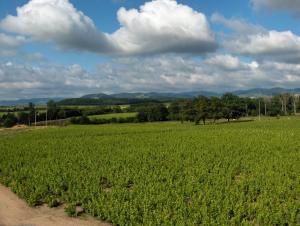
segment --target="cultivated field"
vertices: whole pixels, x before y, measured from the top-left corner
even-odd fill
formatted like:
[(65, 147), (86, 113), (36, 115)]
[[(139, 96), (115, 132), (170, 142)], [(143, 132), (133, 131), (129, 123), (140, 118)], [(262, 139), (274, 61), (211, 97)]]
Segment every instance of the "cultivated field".
[(94, 115), (88, 117), (91, 119), (109, 119), (116, 118), (120, 119), (118, 118), (123, 118), (136, 117), (137, 115), (137, 113), (133, 112), (129, 112), (131, 113), (114, 113), (110, 114)]
[(46, 203), (53, 207), (63, 203), (67, 206), (67, 212), (72, 215), (76, 206), (81, 206), (88, 214), (116, 225), (276, 225), (300, 225), (300, 118), (285, 118), (252, 122), (199, 126), (177, 123), (123, 124), (96, 126), (70, 126), (62, 128), (49, 128), (20, 132), (10, 131), (0, 132), (0, 181), (33, 206)]

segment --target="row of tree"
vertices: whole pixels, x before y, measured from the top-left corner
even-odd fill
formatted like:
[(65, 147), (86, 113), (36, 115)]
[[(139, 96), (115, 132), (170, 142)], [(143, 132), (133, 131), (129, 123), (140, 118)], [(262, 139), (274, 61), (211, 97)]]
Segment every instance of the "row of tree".
[[(178, 121), (192, 121), (198, 124), (202, 121), (205, 124), (208, 119), (215, 121), (223, 118), (229, 121), (232, 119), (239, 119), (240, 117), (255, 116), (272, 116), (296, 114), (299, 110), (299, 95), (283, 94), (274, 97), (254, 98), (244, 98), (228, 93), (220, 97), (210, 97), (200, 96), (193, 99), (177, 100), (172, 102), (168, 105), (160, 103), (149, 103), (148, 101), (143, 104), (132, 105), (126, 109), (122, 109), (118, 106), (99, 106), (96, 108), (72, 108), (62, 107), (53, 101), (49, 101), (45, 110), (38, 109), (31, 103), (21, 111), (4, 114), (0, 119), (0, 123), (9, 128), (17, 123), (30, 125), (36, 122), (42, 121), (72, 118), (82, 116), (76, 122), (80, 124), (86, 122), (87, 116), (92, 115), (97, 115), (110, 113), (131, 112), (138, 112), (136, 120), (131, 119), (128, 121), (141, 122), (165, 121), (169, 120)], [(118, 121), (108, 121), (109, 122), (118, 123)], [(95, 123), (105, 123), (105, 121)], [(95, 122), (89, 121), (90, 124)]]
[(139, 108), (137, 117), (140, 122), (163, 121), (169, 120), (192, 121), (197, 124), (201, 121), (205, 124), (208, 118), (214, 121), (224, 118), (228, 121), (232, 119), (239, 119), (240, 117), (257, 116), (265, 115), (266, 116), (274, 116), (296, 114), (299, 109), (299, 95), (282, 94), (274, 97), (254, 98), (244, 98), (228, 93), (220, 97), (210, 97), (200, 96), (196, 98), (188, 100), (180, 100), (172, 102), (168, 107), (161, 104), (153, 104)]
[(1, 124), (5, 127), (11, 127), (17, 124), (33, 125), (38, 122), (49, 121), (69, 118), (82, 116), (95, 115), (105, 114), (112, 113), (121, 113), (122, 109), (118, 106), (112, 106), (114, 107), (106, 106), (100, 106), (92, 109), (86, 108), (81, 109), (79, 108), (71, 108), (59, 106), (56, 102), (52, 101), (48, 101), (46, 109), (37, 108), (33, 103), (29, 103), (28, 106), (23, 108), (24, 109), (16, 108), (18, 110), (15, 112), (10, 109), (7, 114), (3, 114), (0, 118), (0, 126)]

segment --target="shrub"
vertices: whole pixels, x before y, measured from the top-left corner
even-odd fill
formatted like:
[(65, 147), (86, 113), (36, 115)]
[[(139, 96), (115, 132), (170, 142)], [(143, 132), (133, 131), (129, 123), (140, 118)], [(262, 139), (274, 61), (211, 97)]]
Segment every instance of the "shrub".
[(76, 217), (77, 216), (76, 205), (72, 204), (70, 204), (66, 206), (65, 211), (66, 212), (68, 216), (72, 217)]
[(7, 128), (14, 127), (12, 126), (16, 125), (18, 120), (17, 119), (14, 115), (15, 114), (8, 114), (6, 118), (3, 123), (3, 126)]

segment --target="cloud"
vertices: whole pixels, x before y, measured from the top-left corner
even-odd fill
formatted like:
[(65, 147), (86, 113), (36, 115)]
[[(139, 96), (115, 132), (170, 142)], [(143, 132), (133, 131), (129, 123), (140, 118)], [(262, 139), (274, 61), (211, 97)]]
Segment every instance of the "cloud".
[(67, 66), (51, 64), (47, 64), (38, 66), (33, 66), (25, 64), (19, 64), (12, 62), (0, 63), (0, 93), (1, 99), (31, 98), (36, 97), (51, 97), (64, 96), (66, 97), (71, 96), (75, 97), (90, 91), (95, 92), (102, 88), (99, 81), (92, 75), (76, 64)]
[(8, 57), (15, 56), (19, 47), (26, 42), (26, 39), (22, 36), (16, 36), (8, 35), (4, 33), (0, 33), (0, 56)]
[(0, 22), (0, 27), (9, 32), (13, 32), (29, 36), (36, 40), (43, 41), (51, 41), (56, 43), (59, 47), (68, 49), (71, 48), (82, 50), (101, 52), (106, 53), (111, 52), (114, 48), (108, 40), (107, 35), (97, 31), (97, 30), (92, 20), (81, 12), (75, 9), (71, 3), (67, 0), (31, 0), (26, 5), (17, 8), (17, 15), (15, 16), (9, 15)]
[(259, 63), (255, 61), (249, 62), (242, 62), (239, 58), (229, 55), (218, 55), (218, 54), (200, 62), (196, 61), (191, 58), (176, 56), (171, 57), (163, 56), (155, 58), (146, 58), (142, 60), (137, 58), (121, 59), (103, 66), (99, 66), (97, 73), (106, 76), (105, 81), (109, 81), (109, 85), (114, 85), (114, 92), (123, 91), (129, 92), (138, 91), (165, 91), (174, 92), (178, 91), (205, 90), (220, 92), (261, 87), (267, 87), (267, 88), (279, 86), (284, 87), (299, 87), (300, 83), (300, 64), (293, 64), (269, 62), (265, 62)]
[(241, 67), (241, 63), (238, 57), (234, 57), (228, 54), (224, 55), (216, 55), (212, 57), (205, 60), (204, 62), (210, 65), (216, 66), (221, 68), (222, 69), (226, 70), (226, 69), (230, 70), (234, 70), (240, 67)]
[(3, 48), (13, 48), (18, 47), (25, 42), (25, 38), (21, 36), (12, 36), (2, 33), (0, 33), (0, 47)]
[(222, 14), (216, 13), (214, 13), (211, 17), (211, 21), (214, 23), (221, 24), (230, 29), (241, 34), (258, 33), (264, 32), (265, 30), (264, 28), (258, 25), (255, 25), (248, 22), (242, 19), (230, 18), (232, 19), (225, 18)]
[(299, 15), (300, 13), (300, 2), (297, 0), (255, 0), (251, 0), (251, 1), (253, 5), (254, 9), (258, 10), (265, 9), (269, 9), (275, 11), (284, 11), (291, 12), (291, 13)]
[(270, 61), (270, 60), (282, 62), (292, 63), (296, 63), (300, 62), (300, 37), (296, 35), (290, 31), (284, 31), (268, 30), (260, 26), (252, 24), (240, 19), (228, 19), (220, 14), (213, 14), (211, 20), (215, 23), (220, 23), (234, 32), (222, 36), (223, 37), (222, 44), (224, 48), (233, 53), (242, 55), (247, 56), (253, 57), (260, 61), (265, 60)]
[(172, 0), (155, 0), (144, 4), (139, 10), (134, 9), (128, 10), (121, 8), (118, 12), (118, 19), (121, 25), (121, 28), (111, 35), (112, 40), (120, 45), (125, 53), (133, 54), (176, 52), (201, 53), (213, 51), (216, 49), (216, 45), (213, 34), (210, 29), (205, 15), (195, 11), (190, 7), (180, 4)]
[(117, 13), (121, 28), (111, 34), (104, 33), (99, 31), (92, 20), (74, 7), (68, 0), (31, 0), (22, 7), (18, 7), (16, 16), (9, 15), (0, 22), (0, 27), (8, 32), (12, 32), (28, 36), (39, 41), (55, 42), (61, 49), (74, 49), (112, 55), (137, 55), (161, 53), (192, 53), (201, 54), (214, 51), (217, 46), (205, 15), (185, 5), (179, 4), (174, 0), (155, 0), (148, 2), (141, 6), (139, 10), (135, 9), (126, 10), (125, 8), (121, 8)]
[(259, 57), (263, 59), (271, 59), (276, 61), (280, 61), (292, 63), (299, 63), (300, 59), (300, 37), (294, 34), (290, 31), (280, 32), (273, 30), (263, 34), (253, 34), (241, 39), (233, 41), (228, 43), (228, 47), (235, 52), (246, 55)]
[(23, 54), (25, 60), (30, 61), (39, 61), (44, 60), (44, 56), (40, 53), (38, 52), (35, 52), (31, 53), (27, 53)]
[(11, 58), (16, 57), (22, 60), (29, 61), (39, 61), (43, 59), (44, 58), (42, 54), (38, 52), (35, 52), (31, 53), (25, 52), (21, 50), (22, 45), (28, 42), (26, 38), (22, 36), (18, 36), (8, 35), (4, 33), (0, 33), (0, 57), (9, 58)]
[(97, 93), (104, 92), (108, 93), (127, 92), (143, 92), (162, 91), (166, 92), (195, 91), (205, 90), (218, 92), (261, 87), (291, 87), (295, 88), (300, 86), (300, 64), (294, 64), (270, 62), (243, 62), (239, 58), (229, 55), (214, 55), (203, 61), (197, 61), (191, 58), (178, 56), (167, 56), (136, 58), (119, 58), (107, 63), (100, 64), (95, 71), (89, 72), (83, 69), (80, 65), (74, 64), (69, 66), (50, 64), (41, 64), (38, 66), (32, 66), (24, 64), (19, 64), (12, 62), (0, 64), (0, 91), (1, 99), (42, 97), (55, 97), (59, 96), (68, 97), (76, 97), (90, 93)]

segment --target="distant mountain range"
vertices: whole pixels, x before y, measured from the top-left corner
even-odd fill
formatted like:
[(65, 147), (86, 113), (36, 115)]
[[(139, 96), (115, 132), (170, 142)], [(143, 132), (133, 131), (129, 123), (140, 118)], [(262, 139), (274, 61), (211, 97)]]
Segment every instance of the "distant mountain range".
[[(126, 93), (112, 94), (110, 95), (102, 93), (96, 94), (91, 94), (82, 96), (81, 98), (88, 99), (108, 99), (115, 98), (142, 99), (149, 98), (149, 99), (172, 98), (191, 98), (202, 95), (210, 97), (211, 96), (221, 96), (225, 93), (224, 92), (220, 93), (216, 92), (202, 91), (191, 91), (193, 92), (170, 93), (171, 92), (166, 93), (160, 92), (138, 93)], [(262, 88), (258, 88), (245, 90), (239, 90), (231, 92), (232, 94), (237, 95), (243, 97), (251, 97), (268, 96), (272, 96), (277, 95), (283, 93), (299, 93), (300, 95), (300, 88), (294, 89), (287, 89), (276, 87), (277, 88), (266, 89)]]
[(0, 99), (0, 106), (27, 106), (30, 102), (36, 105), (46, 105), (46, 103), (50, 100), (58, 101), (63, 99), (65, 98), (34, 98), (30, 99), (26, 99), (10, 100), (5, 100), (1, 101)]
[(220, 94), (212, 92), (204, 91), (201, 91), (197, 92), (192, 92), (172, 93), (155, 92), (143, 93), (121, 93), (108, 95), (103, 93), (95, 94), (91, 94), (82, 96), (81, 98), (88, 99), (107, 99), (116, 98), (120, 99), (124, 98), (129, 99), (150, 99), (175, 98), (173, 99), (180, 98), (193, 98), (193, 97), (201, 95), (206, 96), (219, 96)]
[[(167, 93), (161, 92), (154, 92), (144, 93), (140, 92), (134, 93), (121, 93), (108, 95), (103, 93), (85, 95), (79, 98), (82, 99), (149, 99), (162, 100), (167, 99), (188, 98), (192, 98), (201, 95), (210, 97), (211, 96), (220, 96), (225, 93), (223, 93), (204, 91), (194, 91), (190, 92), (183, 92), (179, 93), (165, 92)], [(300, 94), (300, 88), (294, 89), (288, 89), (276, 87), (277, 88), (264, 89), (266, 88), (259, 88), (244, 90), (239, 90), (231, 92), (236, 95), (243, 97), (253, 97), (268, 96), (272, 96), (277, 95), (283, 93), (296, 93)], [(37, 105), (44, 105), (51, 99), (57, 101), (63, 100), (65, 98), (36, 98), (32, 99), (7, 100), (0, 101), (0, 106), (21, 106), (26, 105), (31, 102)]]
[(262, 88), (258, 88), (246, 90), (240, 90), (232, 92), (234, 94), (243, 97), (256, 97), (269, 96), (273, 96), (278, 95), (283, 93), (300, 94), (300, 88), (292, 89), (288, 89), (277, 87), (275, 88), (266, 89)]

